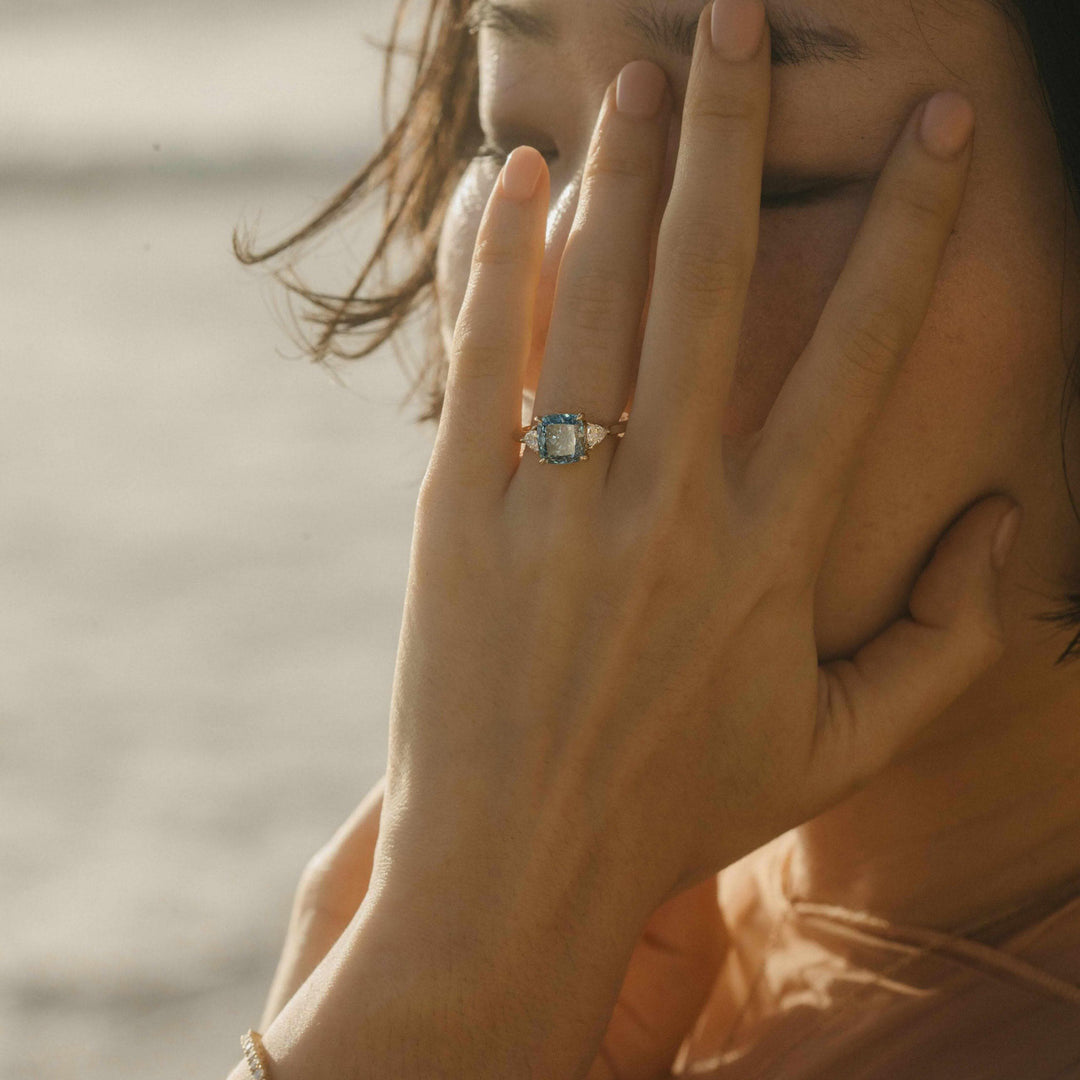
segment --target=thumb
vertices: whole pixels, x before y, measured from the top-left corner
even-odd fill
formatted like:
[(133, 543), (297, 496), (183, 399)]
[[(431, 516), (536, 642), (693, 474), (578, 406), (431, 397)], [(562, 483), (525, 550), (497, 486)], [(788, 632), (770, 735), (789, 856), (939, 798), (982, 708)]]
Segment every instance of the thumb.
[(1020, 527), (1021, 508), (1008, 497), (996, 496), (981, 501), (966, 512), (939, 541), (930, 562), (917, 579), (909, 600), (909, 613), (861, 648), (852, 658), (835, 661), (820, 668), (814, 768), (822, 770), (821, 781), (834, 799), (837, 792), (857, 787), (882, 769), (914, 733), (950, 706), (1004, 651), (1004, 631), (999, 608), (1000, 573)]

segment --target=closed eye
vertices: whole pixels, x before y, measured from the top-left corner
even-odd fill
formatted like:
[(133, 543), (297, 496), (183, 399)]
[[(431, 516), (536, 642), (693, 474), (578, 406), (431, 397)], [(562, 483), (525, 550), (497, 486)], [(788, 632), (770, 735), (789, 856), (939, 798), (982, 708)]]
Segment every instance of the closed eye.
[(791, 177), (780, 174), (771, 174), (767, 172), (763, 175), (760, 205), (762, 209), (786, 207), (797, 207), (815, 204), (826, 200), (861, 179), (861, 177), (816, 177), (812, 179)]

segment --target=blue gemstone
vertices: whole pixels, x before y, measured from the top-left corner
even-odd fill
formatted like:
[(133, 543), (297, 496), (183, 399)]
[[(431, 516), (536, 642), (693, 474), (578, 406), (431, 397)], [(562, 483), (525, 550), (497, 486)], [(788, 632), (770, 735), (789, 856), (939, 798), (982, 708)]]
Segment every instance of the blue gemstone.
[(586, 428), (583, 416), (579, 414), (550, 414), (540, 419), (538, 426), (539, 455), (542, 460), (556, 464), (567, 464), (579, 461), (587, 451)]

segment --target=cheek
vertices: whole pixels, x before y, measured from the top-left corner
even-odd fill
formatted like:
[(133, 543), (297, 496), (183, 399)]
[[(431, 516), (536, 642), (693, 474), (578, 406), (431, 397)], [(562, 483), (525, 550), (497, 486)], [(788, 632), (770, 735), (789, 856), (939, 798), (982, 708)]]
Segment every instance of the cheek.
[[(1018, 388), (1019, 368), (1033, 351), (1053, 352), (1045, 328), (1056, 324), (1046, 302), (1058, 292), (1037, 259), (1025, 259), (1018, 244), (1009, 252), (993, 243), (994, 231), (976, 215), (961, 221), (948, 247), (929, 313), (860, 458), (851, 491), (838, 520), (817, 581), (815, 632), (823, 658), (845, 655), (901, 614), (925, 555), (961, 508), (998, 485), (1007, 490), (1030, 490), (1035, 480), (1019, 473), (1051, 458), (1048, 380), (1031, 378)], [(784, 383), (808, 343), (840, 275), (869, 204), (873, 187), (862, 187), (813, 206), (763, 212), (757, 256), (749, 287), (731, 394), (723, 421), (725, 431), (748, 436), (762, 427)], [(1041, 440), (1047, 455), (1031, 453), (1033, 441)]]
[(440, 235), (436, 264), (436, 284), (439, 307), (439, 326), (445, 353), (450, 356), (454, 327), (467, 289), (472, 255), (483, 212), (496, 178), (483, 176), (474, 165), (466, 173), (458, 185), (445, 215)]
[(1017, 364), (1038, 337), (1016, 312), (1006, 278), (999, 278), (956, 248), (947, 255), (925, 321), (892, 386), (881, 413), (860, 454), (850, 490), (835, 527), (819, 573), (815, 596), (815, 632), (823, 659), (845, 656), (904, 614), (912, 587), (938, 539), (971, 503), (996, 490), (1017, 494), (1033, 492), (1025, 471), (1052, 456), (1043, 401), (1045, 384), (1034, 378), (1024, 392), (1017, 393)]
[[(1059, 335), (1060, 265), (1043, 253), (1029, 234), (1001, 242), (1009, 223), (977, 203), (963, 214), (945, 252), (928, 313), (861, 454), (848, 496), (838, 518), (818, 576), (815, 598), (815, 634), (823, 660), (847, 655), (904, 613), (911, 589), (936, 541), (969, 505), (996, 490), (1011, 493), (1025, 504), (1032, 536), (1072, 536), (1058, 438), (1057, 414), (1062, 388)], [(865, 206), (848, 216), (783, 229), (775, 219), (764, 227), (727, 421), (747, 433), (758, 429), (810, 336), (841, 271)], [(1031, 554), (1049, 579), (1062, 574), (1060, 539)]]
[(763, 211), (760, 219), (758, 252), (749, 286), (738, 353), (727, 412), (723, 421), (725, 430), (742, 436), (760, 430), (790, 371), (809, 340), (843, 266), (871, 196), (868, 189), (846, 191), (818, 205)]

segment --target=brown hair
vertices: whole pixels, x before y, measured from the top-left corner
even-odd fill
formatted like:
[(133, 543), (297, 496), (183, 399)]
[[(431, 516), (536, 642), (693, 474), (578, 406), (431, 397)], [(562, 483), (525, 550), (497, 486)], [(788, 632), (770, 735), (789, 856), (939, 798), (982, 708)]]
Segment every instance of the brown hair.
[[(258, 252), (252, 250), (250, 232), (233, 229), (233, 253), (245, 266), (265, 262), (288, 251), (294, 257), (335, 222), (376, 192), (384, 192), (381, 236), (345, 296), (332, 296), (309, 289), (295, 273), (295, 259), (272, 274), (291, 294), (300, 296), (309, 306), (304, 318), (320, 330), (311, 341), (302, 336), (299, 345), (314, 363), (325, 363), (330, 356), (353, 361), (369, 355), (389, 339), (397, 347), (396, 331), (414, 311), (426, 309), (430, 321), (425, 335), (426, 355), (410, 384), (405, 401), (423, 389), (427, 402), (417, 421), (439, 422), (446, 382), (446, 359), (436, 321), (435, 263), (439, 234), (450, 197), (466, 167), (470, 150), (481, 141), (475, 115), (478, 86), (476, 54), (468, 18), (469, 0), (428, 0), (418, 47), (414, 50), (400, 44), (401, 31), (413, 0), (399, 0), (388, 43), (378, 46), (386, 54), (381, 93), (384, 140), (372, 159), (305, 224), (282, 242)], [(407, 104), (392, 130), (386, 131), (390, 81), (395, 56), (404, 53), (415, 56), (415, 72)], [(400, 240), (411, 248), (406, 272), (400, 280), (387, 287), (386, 276), (392, 246)], [(356, 352), (345, 350), (344, 339), (350, 332), (374, 326)], [(382, 291), (363, 292), (376, 268), (382, 270)]]

